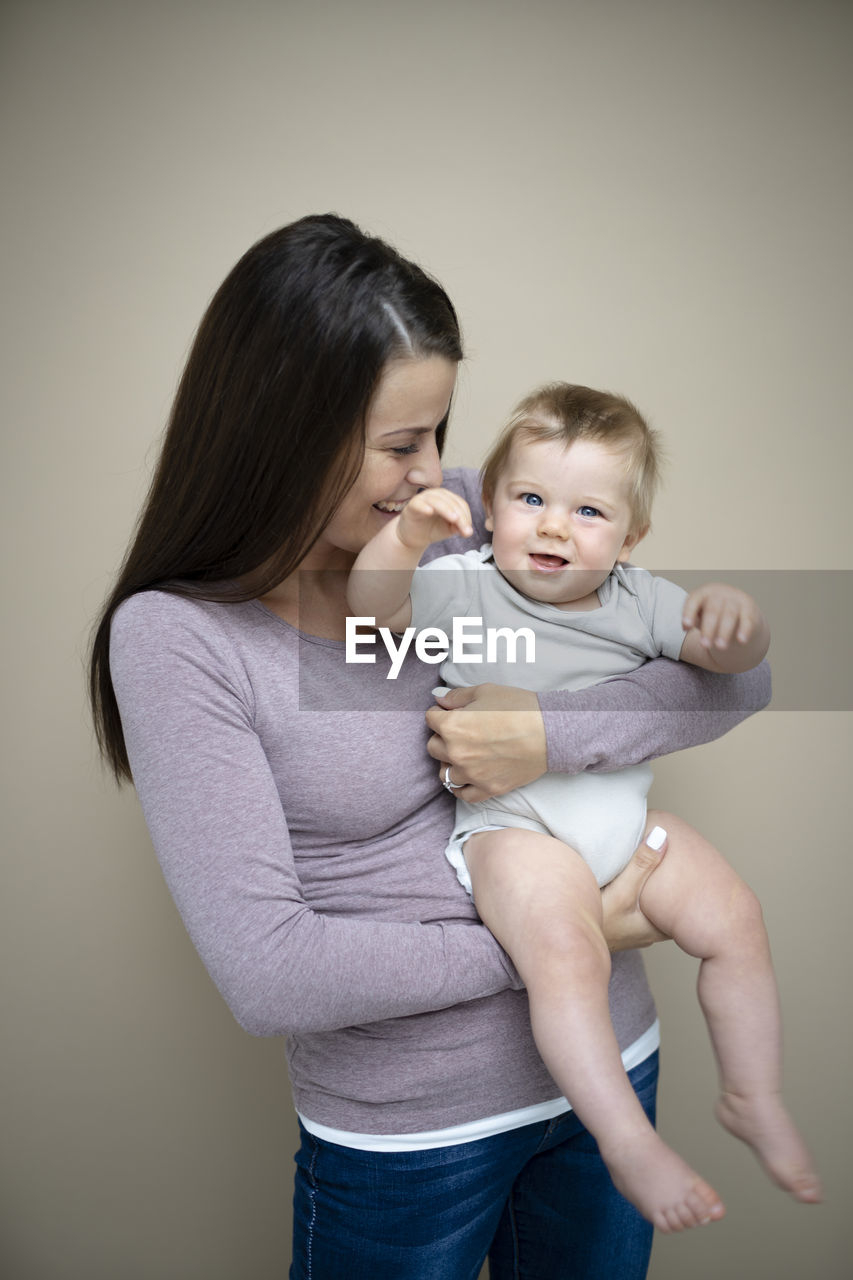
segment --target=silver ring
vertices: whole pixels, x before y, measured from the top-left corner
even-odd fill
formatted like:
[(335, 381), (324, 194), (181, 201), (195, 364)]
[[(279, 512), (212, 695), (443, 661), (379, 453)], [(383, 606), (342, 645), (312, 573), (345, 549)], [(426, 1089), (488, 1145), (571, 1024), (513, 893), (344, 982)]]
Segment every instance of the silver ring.
[(460, 789), (467, 784), (453, 784), (450, 778), (450, 767), (448, 764), (446, 771), (445, 777), (443, 780), (443, 786), (452, 794), (456, 789)]

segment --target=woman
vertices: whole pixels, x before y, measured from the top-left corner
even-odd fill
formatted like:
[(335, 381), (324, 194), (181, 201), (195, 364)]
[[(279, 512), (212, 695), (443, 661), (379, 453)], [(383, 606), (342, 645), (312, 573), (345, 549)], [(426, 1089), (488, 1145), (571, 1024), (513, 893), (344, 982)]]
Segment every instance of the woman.
[[(478, 921), (442, 855), (454, 808), (439, 783), (448, 766), (467, 799), (506, 790), (551, 769), (613, 768), (714, 737), (767, 700), (766, 673), (720, 680), (682, 664), (660, 663), (580, 694), (535, 695), (487, 686), (454, 694), (431, 709), (432, 668), (409, 659), (393, 682), (382, 663), (346, 664), (346, 574), (363, 543), (417, 490), (441, 482), (440, 456), (461, 348), (456, 315), (444, 291), (418, 268), (341, 218), (304, 218), (254, 245), (229, 275), (206, 312), (181, 381), (158, 468), (138, 530), (94, 638), (91, 681), (99, 741), (118, 779), (133, 778), (169, 886), (202, 959), (241, 1025), (256, 1035), (284, 1034), (303, 1141), (297, 1160), (293, 1277), (475, 1277), (488, 1251), (493, 1280), (518, 1273), (551, 1278), (570, 1258), (574, 1277), (645, 1276), (652, 1230), (613, 1189), (594, 1146), (557, 1094), (532, 1045), (524, 993), (505, 955)], [(638, 908), (640, 889), (657, 856), (646, 849), (605, 894), (606, 933), (615, 954), (611, 1009), (632, 1081), (651, 1115), (656, 1077), (656, 1015), (635, 947), (656, 940)], [(443, 478), (469, 500), (485, 541), (474, 473), (459, 471)], [(462, 548), (455, 539), (432, 551)]]

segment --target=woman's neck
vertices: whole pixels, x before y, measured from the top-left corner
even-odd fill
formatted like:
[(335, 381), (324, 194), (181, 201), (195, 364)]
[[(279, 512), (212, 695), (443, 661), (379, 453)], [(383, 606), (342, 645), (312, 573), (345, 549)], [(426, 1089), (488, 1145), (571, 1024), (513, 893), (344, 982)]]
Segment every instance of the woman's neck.
[(304, 633), (328, 639), (345, 640), (345, 622), (348, 612), (346, 591), (349, 574), (354, 557), (347, 554), (337, 557), (334, 565), (329, 558), (320, 559), (309, 554), (297, 570), (260, 598), (262, 603), (278, 616)]

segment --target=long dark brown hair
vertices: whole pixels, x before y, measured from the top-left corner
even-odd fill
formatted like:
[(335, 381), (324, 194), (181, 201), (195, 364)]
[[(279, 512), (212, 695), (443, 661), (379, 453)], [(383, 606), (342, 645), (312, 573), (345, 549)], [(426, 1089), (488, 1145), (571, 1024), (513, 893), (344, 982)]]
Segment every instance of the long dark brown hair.
[[(242, 257), (217, 291), (202, 320), (179, 385), (154, 477), (129, 550), (93, 632), (89, 687), (98, 747), (119, 781), (131, 778), (121, 722), (109, 671), (109, 637), (113, 613), (130, 595), (153, 588), (217, 601), (244, 601), (262, 595), (294, 571), (326, 526), (357, 475), (363, 456), (364, 428), (369, 406), (385, 364), (396, 358), (440, 355), (456, 362), (463, 357), (456, 311), (441, 285), (391, 247), (335, 214), (306, 217), (263, 238)], [(441, 447), (446, 422), (438, 430)]]

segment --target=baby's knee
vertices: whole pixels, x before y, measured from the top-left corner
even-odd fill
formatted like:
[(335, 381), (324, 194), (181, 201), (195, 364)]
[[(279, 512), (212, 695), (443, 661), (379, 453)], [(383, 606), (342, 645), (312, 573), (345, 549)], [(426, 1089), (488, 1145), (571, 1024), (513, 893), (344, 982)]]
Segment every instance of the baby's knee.
[(743, 881), (737, 878), (730, 894), (730, 908), (728, 918), (731, 929), (744, 937), (764, 938), (766, 931), (761, 903), (756, 893)]

